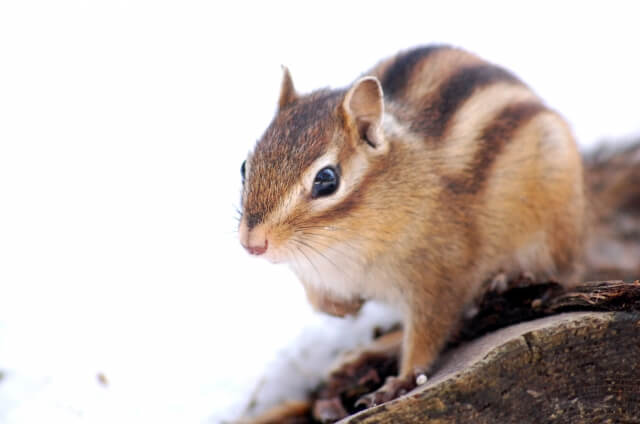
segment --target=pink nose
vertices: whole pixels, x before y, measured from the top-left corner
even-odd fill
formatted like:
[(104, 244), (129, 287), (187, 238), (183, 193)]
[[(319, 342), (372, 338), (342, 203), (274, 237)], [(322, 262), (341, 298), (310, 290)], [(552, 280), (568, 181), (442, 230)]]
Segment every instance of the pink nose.
[(260, 255), (264, 254), (267, 250), (268, 246), (268, 242), (266, 239), (263, 246), (245, 246), (246, 249), (250, 254), (255, 255)]

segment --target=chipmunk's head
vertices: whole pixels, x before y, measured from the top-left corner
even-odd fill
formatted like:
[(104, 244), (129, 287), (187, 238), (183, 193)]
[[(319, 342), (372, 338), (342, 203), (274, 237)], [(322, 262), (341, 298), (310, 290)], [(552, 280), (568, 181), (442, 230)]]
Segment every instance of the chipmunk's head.
[(373, 193), (367, 187), (380, 173), (380, 162), (390, 149), (382, 130), (383, 96), (379, 81), (373, 77), (362, 78), (346, 90), (321, 90), (302, 97), (296, 93), (289, 73), (285, 68), (277, 115), (242, 166), (241, 171), (243, 180), (242, 201), (242, 215), (239, 230), (241, 244), (252, 254), (260, 255), (274, 262), (313, 262), (329, 255), (326, 251), (358, 238), (359, 226), (366, 225), (367, 216), (380, 212), (367, 209), (367, 197)]

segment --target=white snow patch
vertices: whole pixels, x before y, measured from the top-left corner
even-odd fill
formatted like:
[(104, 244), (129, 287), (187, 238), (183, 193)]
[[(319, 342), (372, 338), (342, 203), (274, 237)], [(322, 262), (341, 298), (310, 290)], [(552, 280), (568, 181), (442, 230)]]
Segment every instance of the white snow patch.
[(303, 329), (266, 367), (265, 373), (256, 386), (255, 391), (250, 401), (256, 403), (244, 411), (249, 415), (260, 413), (286, 400), (301, 400), (305, 394), (318, 385), (332, 363), (343, 353), (355, 348), (367, 345), (373, 338), (373, 328), (387, 329), (400, 321), (400, 314), (380, 304), (371, 302), (364, 305), (358, 316), (344, 319), (328, 317), (315, 314)]

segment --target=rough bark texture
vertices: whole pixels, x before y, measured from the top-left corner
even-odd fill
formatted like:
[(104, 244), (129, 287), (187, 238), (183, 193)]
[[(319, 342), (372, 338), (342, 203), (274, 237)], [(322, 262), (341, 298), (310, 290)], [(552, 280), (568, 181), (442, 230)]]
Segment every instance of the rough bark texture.
[(344, 423), (498, 423), (553, 423), (640, 422), (640, 314), (623, 312), (601, 313), (585, 313), (573, 312), (512, 326), (498, 331), (449, 353), (438, 371), (428, 383), (403, 397), (340, 421)]

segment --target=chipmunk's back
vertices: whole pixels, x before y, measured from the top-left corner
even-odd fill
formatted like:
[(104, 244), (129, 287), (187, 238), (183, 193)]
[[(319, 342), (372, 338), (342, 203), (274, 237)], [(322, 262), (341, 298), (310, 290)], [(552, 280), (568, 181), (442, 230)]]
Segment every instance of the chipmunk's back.
[(407, 124), (412, 131), (434, 140), (446, 137), (458, 123), (456, 117), (467, 120), (475, 118), (479, 122), (485, 121), (489, 113), (503, 104), (524, 100), (539, 101), (535, 95), (515, 76), (507, 70), (487, 62), (466, 51), (446, 46), (429, 46), (403, 52), (394, 57), (381, 63), (368, 74), (378, 77), (380, 81), (389, 112)]
[[(381, 63), (369, 73), (379, 79), (384, 95), (387, 133), (395, 133), (395, 142), (409, 144), (416, 157), (413, 166), (437, 178), (437, 202), (440, 209), (450, 217), (450, 223), (433, 220), (423, 234), (442, 234), (455, 241), (458, 234), (465, 234), (465, 240), (460, 242), (465, 260), (474, 257), (504, 258), (489, 266), (493, 270), (528, 269), (545, 276), (575, 276), (579, 260), (584, 228), (584, 194), (581, 158), (570, 130), (561, 116), (547, 107), (531, 89), (510, 72), (463, 50), (445, 46), (429, 46), (403, 52)], [(433, 204), (427, 201), (425, 216), (433, 217)], [(427, 178), (419, 183), (433, 186), (433, 179)]]

